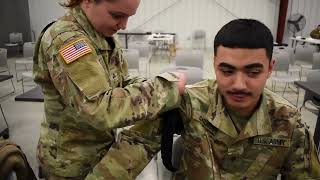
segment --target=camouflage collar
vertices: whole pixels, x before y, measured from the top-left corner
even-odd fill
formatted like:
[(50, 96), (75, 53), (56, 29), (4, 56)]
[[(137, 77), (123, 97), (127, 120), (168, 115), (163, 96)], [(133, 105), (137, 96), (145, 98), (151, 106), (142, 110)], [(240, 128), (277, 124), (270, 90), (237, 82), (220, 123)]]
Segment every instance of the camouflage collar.
[(210, 106), (207, 113), (207, 116), (211, 124), (226, 134), (232, 137), (237, 139), (237, 141), (251, 137), (268, 134), (272, 132), (271, 121), (268, 108), (266, 95), (263, 93), (261, 102), (258, 109), (254, 113), (250, 118), (244, 129), (238, 135), (238, 133), (230, 117), (225, 110), (225, 107), (223, 103), (221, 95), (218, 91), (216, 83), (213, 83), (211, 89), (212, 89), (209, 96), (210, 98)]
[(272, 124), (269, 113), (268, 109), (267, 100), (265, 93), (263, 93), (262, 98), (262, 100), (258, 108), (250, 118), (244, 129), (241, 131), (239, 137), (238, 135), (237, 141), (260, 135), (264, 135), (268, 134), (272, 132)]
[[(95, 43), (96, 47), (100, 50), (111, 50), (111, 48), (105, 39), (101, 34), (96, 31), (87, 18), (82, 9), (78, 6), (75, 6), (77, 7), (71, 9), (70, 12), (70, 13), (76, 20), (81, 27), (86, 33), (92, 42)], [(116, 43), (115, 43), (117, 48), (118, 44)]]

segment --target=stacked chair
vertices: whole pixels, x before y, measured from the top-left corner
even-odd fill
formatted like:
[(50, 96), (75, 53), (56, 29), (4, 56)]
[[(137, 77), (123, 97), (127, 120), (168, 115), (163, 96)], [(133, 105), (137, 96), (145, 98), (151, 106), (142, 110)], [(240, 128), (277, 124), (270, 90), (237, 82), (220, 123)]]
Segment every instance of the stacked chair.
[[(7, 50), (5, 49), (0, 49), (0, 83), (4, 82), (5, 81), (10, 80), (12, 85), (13, 91), (7, 94), (1, 96), (3, 97), (11, 93), (13, 93), (15, 92), (15, 88), (12, 80), (13, 76), (14, 75), (11, 75), (8, 67), (7, 60)], [(2, 116), (6, 126), (5, 128), (1, 130), (0, 135), (1, 136), (6, 139), (9, 138), (9, 126), (8, 124), (3, 110), (1, 105), (0, 103), (0, 108)], [(1, 88), (3, 87), (2, 85)]]
[(203, 68), (203, 52), (199, 50), (194, 50), (190, 51), (178, 51), (174, 60), (175, 60), (175, 64), (171, 67), (163, 69), (161, 72), (165, 72), (178, 71), (184, 72), (187, 76), (187, 84), (193, 84), (202, 80), (203, 78), (204, 73)]
[[(273, 69), (273, 73), (271, 77), (272, 85), (272, 91), (277, 92), (276, 88), (276, 84), (279, 83), (285, 84), (282, 92), (282, 96), (284, 96), (284, 92), (285, 94), (287, 88), (289, 88), (289, 85), (294, 83), (294, 81), (298, 81), (299, 79), (299, 77), (295, 77), (294, 75), (290, 74), (289, 70), (290, 64), (290, 55), (288, 52), (284, 51), (276, 51), (273, 53), (273, 57), (275, 60), (275, 64)], [(297, 100), (298, 102), (298, 97)]]

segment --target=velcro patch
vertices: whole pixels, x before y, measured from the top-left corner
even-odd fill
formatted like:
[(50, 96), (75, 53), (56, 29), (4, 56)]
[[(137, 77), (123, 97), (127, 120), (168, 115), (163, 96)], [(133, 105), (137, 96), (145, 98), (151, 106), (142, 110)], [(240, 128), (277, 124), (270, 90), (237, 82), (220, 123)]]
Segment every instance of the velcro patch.
[(253, 141), (253, 144), (260, 145), (277, 146), (286, 147), (290, 147), (290, 139), (282, 138), (263, 137), (255, 137)]
[(87, 54), (92, 52), (92, 50), (89, 46), (84, 39), (79, 39), (77, 40), (72, 42), (68, 44), (58, 51), (66, 63), (67, 64), (68, 64), (74, 61)]

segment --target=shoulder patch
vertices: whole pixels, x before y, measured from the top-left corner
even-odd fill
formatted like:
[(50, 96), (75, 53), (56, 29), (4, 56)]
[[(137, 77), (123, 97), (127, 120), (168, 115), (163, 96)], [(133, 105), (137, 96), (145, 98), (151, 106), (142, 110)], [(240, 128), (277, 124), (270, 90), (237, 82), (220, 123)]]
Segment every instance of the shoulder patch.
[(67, 64), (68, 64), (74, 61), (87, 54), (92, 52), (92, 50), (89, 45), (88, 45), (84, 39), (78, 39), (66, 45), (58, 51), (66, 63)]

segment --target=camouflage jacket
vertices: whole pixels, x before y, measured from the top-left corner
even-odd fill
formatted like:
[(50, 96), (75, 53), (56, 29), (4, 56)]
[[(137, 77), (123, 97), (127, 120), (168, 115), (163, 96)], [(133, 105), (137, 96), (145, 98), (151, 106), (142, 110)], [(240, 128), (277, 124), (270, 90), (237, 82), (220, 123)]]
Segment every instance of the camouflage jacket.
[[(180, 99), (176, 85), (177, 77), (169, 73), (157, 76), (153, 81), (140, 78), (130, 78), (128, 74), (127, 63), (123, 56), (119, 45), (114, 37), (115, 46), (114, 50), (103, 37), (95, 31), (82, 11), (79, 7), (71, 8), (68, 13), (48, 28), (38, 40), (35, 53), (33, 70), (34, 76), (34, 81), (42, 87), (44, 95), (45, 116), (41, 126), (41, 131), (38, 149), (38, 157), (41, 165), (50, 173), (65, 177), (84, 177), (102, 158), (114, 140), (114, 135), (112, 129), (129, 125), (144, 119), (154, 119), (158, 113), (178, 106)], [(83, 51), (77, 50), (83, 47)], [(69, 50), (75, 54), (68, 53)]]
[[(175, 180), (209, 180), (270, 179), (277, 179), (278, 174), (282, 174), (282, 179), (299, 179), (320, 178), (320, 165), (314, 143), (305, 126), (301, 121), (301, 116), (295, 107), (294, 107), (281, 97), (266, 89), (263, 93), (261, 101), (257, 109), (250, 118), (244, 128), (238, 133), (232, 120), (228, 114), (222, 102), (222, 98), (217, 89), (217, 83), (213, 80), (207, 80), (198, 83), (187, 88), (183, 99), (181, 108), (184, 118), (184, 130), (181, 135), (183, 147), (183, 154), (178, 171), (173, 174)], [(148, 163), (150, 159), (160, 149), (159, 144), (159, 132), (149, 130), (154, 129), (160, 125), (155, 123), (153, 128), (147, 123), (138, 125), (141, 127), (123, 132), (120, 143), (113, 145), (105, 158), (110, 160), (110, 164), (103, 168), (104, 174), (99, 177), (105, 176), (105, 179), (134, 179), (143, 168), (143, 164)], [(135, 136), (138, 129), (140, 133), (139, 137)], [(137, 167), (132, 167), (133, 163)], [(117, 154), (126, 154), (121, 156)]]
[(264, 91), (260, 105), (248, 121), (244, 128), (238, 133), (234, 124), (223, 105), (221, 96), (218, 92), (215, 81), (204, 81), (193, 86), (187, 89), (185, 99), (186, 105), (183, 109), (186, 116), (185, 127), (185, 131), (182, 135), (184, 147), (184, 152), (180, 169), (175, 175), (175, 179), (209, 179), (276, 179), (278, 174), (281, 173), (284, 179), (307, 179), (310, 177), (315, 177), (320, 178), (320, 166), (315, 147), (313, 141), (304, 125), (301, 121), (301, 116), (297, 110), (284, 99), (268, 90)]

